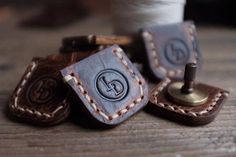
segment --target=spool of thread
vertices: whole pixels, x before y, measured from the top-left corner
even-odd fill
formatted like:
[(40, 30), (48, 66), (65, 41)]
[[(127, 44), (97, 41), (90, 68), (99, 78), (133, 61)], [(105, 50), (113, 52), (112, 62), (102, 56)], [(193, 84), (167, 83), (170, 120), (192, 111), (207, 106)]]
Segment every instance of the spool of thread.
[(148, 26), (161, 25), (182, 22), (183, 20), (184, 8), (186, 0), (113, 0), (111, 4), (112, 4), (113, 18), (113, 23), (114, 33), (119, 35), (136, 34), (140, 29)]

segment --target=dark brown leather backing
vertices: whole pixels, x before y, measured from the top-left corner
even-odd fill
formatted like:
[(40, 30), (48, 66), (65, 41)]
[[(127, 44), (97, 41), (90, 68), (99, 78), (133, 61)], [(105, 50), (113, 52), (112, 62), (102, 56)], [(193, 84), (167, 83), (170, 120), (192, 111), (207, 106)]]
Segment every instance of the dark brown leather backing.
[(44, 125), (51, 125), (56, 124), (64, 120), (68, 116), (70, 109), (70, 103), (67, 98), (68, 91), (60, 76), (59, 70), (67, 66), (92, 54), (91, 52), (81, 54), (73, 53), (69, 55), (51, 55), (45, 58), (33, 58), (32, 62), (27, 68), (21, 80), (14, 91), (10, 99), (9, 107), (11, 114), (16, 116), (24, 120), (35, 124)]
[(116, 44), (119, 45), (123, 45), (123, 46), (131, 44), (133, 41), (134, 40), (132, 36), (120, 36), (112, 35), (108, 36), (104, 35), (88, 35), (86, 36), (80, 36), (66, 37), (62, 39), (62, 45), (65, 46), (84, 46), (91, 45), (89, 46), (98, 45), (112, 45)]
[(133, 115), (147, 104), (148, 100), (148, 86), (138, 70), (134, 67), (121, 48), (116, 45), (114, 45), (99, 52), (85, 59), (66, 68), (61, 71), (63, 77), (77, 97), (83, 102), (86, 109), (94, 119), (103, 124), (108, 125), (115, 125), (120, 123), (127, 119)]
[(193, 63), (197, 63), (199, 68), (201, 63), (201, 53), (199, 49), (196, 30), (194, 24), (191, 22), (180, 23), (167, 25), (149, 27), (142, 29), (142, 35), (146, 50), (148, 61), (149, 66), (151, 71), (157, 79), (163, 79), (167, 77), (173, 79), (182, 79), (183, 77), (185, 64), (190, 62)]
[(114, 44), (121, 45), (126, 47), (131, 45), (134, 42), (134, 38), (130, 36), (118, 36), (112, 35), (108, 36), (104, 35), (89, 35), (85, 36), (78, 36), (66, 37), (62, 39), (62, 47), (60, 48), (60, 52), (63, 53), (67, 53), (79, 51), (90, 50), (101, 50), (105, 48)]
[(184, 106), (174, 103), (168, 99), (166, 91), (167, 90), (170, 83), (171, 83), (170, 79), (165, 79), (155, 87), (151, 93), (150, 98), (149, 110), (150, 108), (154, 114), (182, 123), (190, 125), (201, 125), (209, 123), (214, 120), (214, 119), (220, 110), (224, 102), (228, 96), (230, 92), (214, 87), (205, 84), (199, 83), (196, 84), (195, 87), (208, 93), (209, 95), (207, 102), (202, 105), (193, 107), (188, 106)]

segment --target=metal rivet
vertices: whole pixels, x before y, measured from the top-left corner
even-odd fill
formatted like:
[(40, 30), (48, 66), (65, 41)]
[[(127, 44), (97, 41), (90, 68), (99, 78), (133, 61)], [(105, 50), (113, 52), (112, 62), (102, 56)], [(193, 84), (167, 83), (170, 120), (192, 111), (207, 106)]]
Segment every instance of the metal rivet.
[(184, 78), (184, 82), (175, 82), (171, 84), (170, 85), (168, 88), (168, 95), (171, 99), (173, 101), (179, 104), (184, 105), (191, 106), (195, 106), (200, 105), (206, 102), (208, 98), (208, 93), (205, 92), (197, 88), (195, 88), (195, 80), (197, 68), (197, 65), (194, 63), (188, 63), (187, 65), (186, 63)]

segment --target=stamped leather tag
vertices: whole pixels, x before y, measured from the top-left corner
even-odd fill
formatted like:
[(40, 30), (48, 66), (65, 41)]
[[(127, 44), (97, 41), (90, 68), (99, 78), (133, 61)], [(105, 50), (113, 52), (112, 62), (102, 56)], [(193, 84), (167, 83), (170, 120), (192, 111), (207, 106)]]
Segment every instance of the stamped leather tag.
[(92, 52), (84, 54), (73, 53), (69, 55), (52, 55), (45, 58), (33, 58), (32, 62), (27, 68), (21, 80), (14, 91), (10, 99), (9, 107), (11, 114), (24, 120), (35, 124), (42, 125), (51, 125), (56, 124), (64, 120), (68, 116), (70, 109), (70, 104), (67, 98), (68, 91), (60, 76), (60, 70), (65, 67), (93, 53)]
[(121, 48), (116, 45), (114, 45), (99, 52), (83, 60), (65, 68), (61, 72), (64, 79), (68, 84), (75, 94), (83, 102), (86, 109), (97, 121), (103, 124), (110, 125), (115, 125), (120, 123), (127, 119), (138, 111), (146, 105), (148, 101), (148, 87), (144, 79), (136, 68), (134, 67)]
[(180, 23), (160, 26), (149, 27), (142, 29), (142, 35), (146, 49), (147, 56), (148, 58), (149, 66), (152, 72), (156, 78), (161, 79), (168, 77), (172, 79), (183, 79), (183, 71), (186, 63), (190, 62), (197, 63), (200, 68), (201, 60), (201, 55), (198, 44), (196, 30), (194, 24), (191, 22)]
[(149, 108), (153, 113), (171, 120), (190, 125), (203, 125), (209, 123), (214, 120), (214, 119), (217, 115), (222, 107), (229, 94), (229, 92), (215, 87), (200, 83), (198, 83), (194, 86), (197, 88), (204, 91), (209, 94), (208, 99), (204, 104), (197, 106), (185, 106), (177, 104), (170, 100), (167, 96), (167, 92), (168, 86), (172, 83), (171, 80), (167, 78), (158, 84), (153, 90), (150, 95), (150, 101)]

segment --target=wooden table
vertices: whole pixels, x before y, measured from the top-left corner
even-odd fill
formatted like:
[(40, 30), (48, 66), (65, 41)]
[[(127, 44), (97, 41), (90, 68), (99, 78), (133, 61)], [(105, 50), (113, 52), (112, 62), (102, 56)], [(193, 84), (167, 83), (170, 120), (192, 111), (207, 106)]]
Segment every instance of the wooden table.
[(79, 124), (80, 119), (70, 118), (62, 124), (54, 127), (44, 128), (40, 128), (11, 120), (6, 110), (8, 98), (16, 84), (17, 84), (23, 72), (33, 56), (44, 56), (51, 53), (57, 53), (61, 38), (65, 36), (84, 34), (111, 34), (111, 25), (107, 17), (95, 17), (86, 19), (63, 29), (53, 30), (48, 30), (24, 29), (16, 26), (17, 22), (27, 13), (22, 11), (11, 14), (11, 18), (6, 19), (0, 23), (0, 102), (0, 156), (20, 156), (24, 157), (29, 156), (63, 156), (67, 157), (71, 156), (92, 157), (99, 156), (103, 157), (124, 156), (150, 156), (173, 157), (182, 157), (217, 156), (236, 157), (236, 151), (236, 73), (236, 30), (224, 28), (202, 27), (198, 28), (200, 42), (204, 57), (204, 64), (202, 72), (198, 75), (198, 79), (206, 83), (221, 87), (230, 91), (231, 93), (227, 102), (214, 122), (208, 125), (199, 127), (190, 127), (181, 125), (158, 117), (142, 111), (122, 124), (112, 129), (100, 130), (85, 127)]

